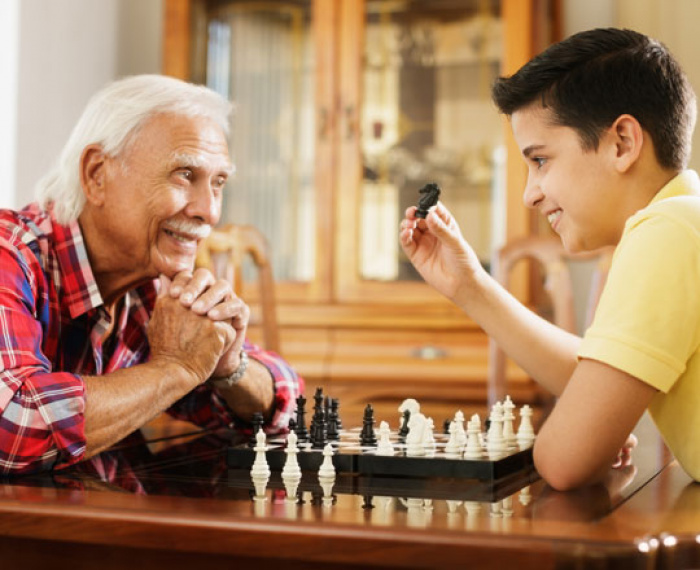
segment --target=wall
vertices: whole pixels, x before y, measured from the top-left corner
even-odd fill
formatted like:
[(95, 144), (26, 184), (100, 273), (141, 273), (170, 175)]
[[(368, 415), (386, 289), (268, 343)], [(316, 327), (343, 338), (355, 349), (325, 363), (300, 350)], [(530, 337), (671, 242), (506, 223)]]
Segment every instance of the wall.
[[(33, 199), (35, 183), (56, 158), (89, 97), (103, 85), (120, 76), (136, 73), (156, 73), (160, 70), (161, 0), (22, 0), (19, 4), (19, 38), (14, 55), (19, 68), (14, 115), (17, 126), (15, 140), (16, 156), (14, 164), (15, 191), (0, 194), (0, 207), (20, 207)], [(5, 106), (0, 111), (0, 119), (5, 120), (13, 115)]]

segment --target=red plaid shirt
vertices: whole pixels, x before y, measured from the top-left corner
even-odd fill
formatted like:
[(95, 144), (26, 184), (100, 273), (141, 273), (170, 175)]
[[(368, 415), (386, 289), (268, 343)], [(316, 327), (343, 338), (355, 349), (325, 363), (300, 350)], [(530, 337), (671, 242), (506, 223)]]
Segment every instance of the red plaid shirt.
[[(151, 282), (127, 292), (111, 346), (101, 345), (110, 321), (91, 269), (78, 222), (65, 226), (58, 224), (49, 213), (32, 204), (20, 212), (0, 209), (0, 474), (16, 474), (67, 466), (82, 459), (85, 451), (84, 412), (86, 393), (81, 375), (100, 375), (148, 361), (149, 353), (146, 329), (156, 299), (156, 283)], [(278, 356), (247, 343), (249, 355), (266, 366), (274, 379), (276, 410), (269, 431), (285, 428), (293, 414), (297, 396), (303, 391), (303, 380)], [(177, 402), (167, 411), (173, 416), (209, 428), (242, 425), (216, 393), (203, 384)]]

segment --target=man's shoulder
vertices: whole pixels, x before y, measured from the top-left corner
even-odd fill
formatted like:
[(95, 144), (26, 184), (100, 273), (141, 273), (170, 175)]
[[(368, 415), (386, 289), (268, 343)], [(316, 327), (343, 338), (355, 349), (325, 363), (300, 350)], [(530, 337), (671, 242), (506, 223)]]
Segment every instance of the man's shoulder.
[(22, 210), (0, 209), (0, 240), (7, 245), (16, 246), (26, 245), (51, 235), (53, 231), (53, 224), (49, 213), (41, 209), (35, 204), (31, 204)]

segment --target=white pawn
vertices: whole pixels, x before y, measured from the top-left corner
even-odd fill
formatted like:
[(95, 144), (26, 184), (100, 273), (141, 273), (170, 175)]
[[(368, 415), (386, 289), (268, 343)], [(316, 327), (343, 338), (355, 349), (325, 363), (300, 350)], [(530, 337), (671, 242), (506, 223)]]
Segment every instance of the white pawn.
[(535, 434), (531, 419), (533, 412), (529, 405), (525, 405), (521, 407), (520, 412), (521, 419), (518, 431), (516, 437), (519, 448), (523, 450), (531, 447), (535, 439)]
[(333, 453), (333, 448), (331, 443), (327, 443), (322, 452), (324, 459), (319, 469), (318, 474), (319, 478), (335, 478), (336, 471), (332, 461)]
[(460, 448), (458, 434), (458, 429), (456, 420), (453, 420), (449, 426), (449, 439), (444, 449), (445, 457), (450, 458), (459, 458), (460, 454)]
[(394, 447), (390, 439), (390, 431), (389, 424), (385, 421), (381, 421), (379, 428), (379, 439), (376, 452), (376, 455), (385, 456), (394, 456)]
[(495, 460), (502, 456), (507, 449), (505, 440), (503, 438), (503, 410), (501, 402), (496, 402), (493, 407), (489, 418), (490, 424), (487, 436), (487, 449), (490, 459)]
[(515, 419), (513, 411), (515, 406), (510, 397), (507, 395), (503, 404), (503, 437), (508, 448), (515, 448), (517, 445), (517, 440), (513, 428), (513, 423)]
[(436, 441), (434, 435), (434, 423), (433, 418), (427, 417), (425, 421), (425, 426), (423, 432), (422, 444), (426, 455), (433, 456), (435, 452), (436, 445)]
[(251, 470), (251, 475), (255, 488), (255, 496), (259, 499), (265, 497), (265, 489), (271, 473), (269, 466), (267, 462), (265, 453), (267, 449), (266, 443), (266, 435), (261, 428), (256, 434), (256, 445), (254, 449), (256, 453), (256, 457)]
[(467, 425), (467, 442), (464, 454), (464, 459), (473, 460), (477, 460), (482, 459), (482, 448), (479, 439), (481, 428), (480, 418), (475, 414)]
[(456, 422), (457, 432), (457, 439), (460, 449), (464, 449), (467, 442), (467, 437), (464, 425), (464, 420), (465, 420), (463, 412), (459, 409), (455, 414), (454, 422)]

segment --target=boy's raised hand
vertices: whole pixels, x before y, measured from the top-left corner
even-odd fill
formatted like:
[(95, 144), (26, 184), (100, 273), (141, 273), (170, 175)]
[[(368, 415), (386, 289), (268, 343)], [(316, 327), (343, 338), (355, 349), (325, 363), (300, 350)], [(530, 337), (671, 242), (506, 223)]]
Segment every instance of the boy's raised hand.
[(425, 220), (416, 218), (415, 213), (417, 208), (413, 206), (408, 208), (400, 226), (400, 243), (408, 258), (424, 279), (428, 283), (439, 292), (460, 306), (469, 294), (470, 286), (476, 273), (483, 270), (474, 251), (464, 239), (456, 222), (451, 214), (440, 201), (429, 213)]

